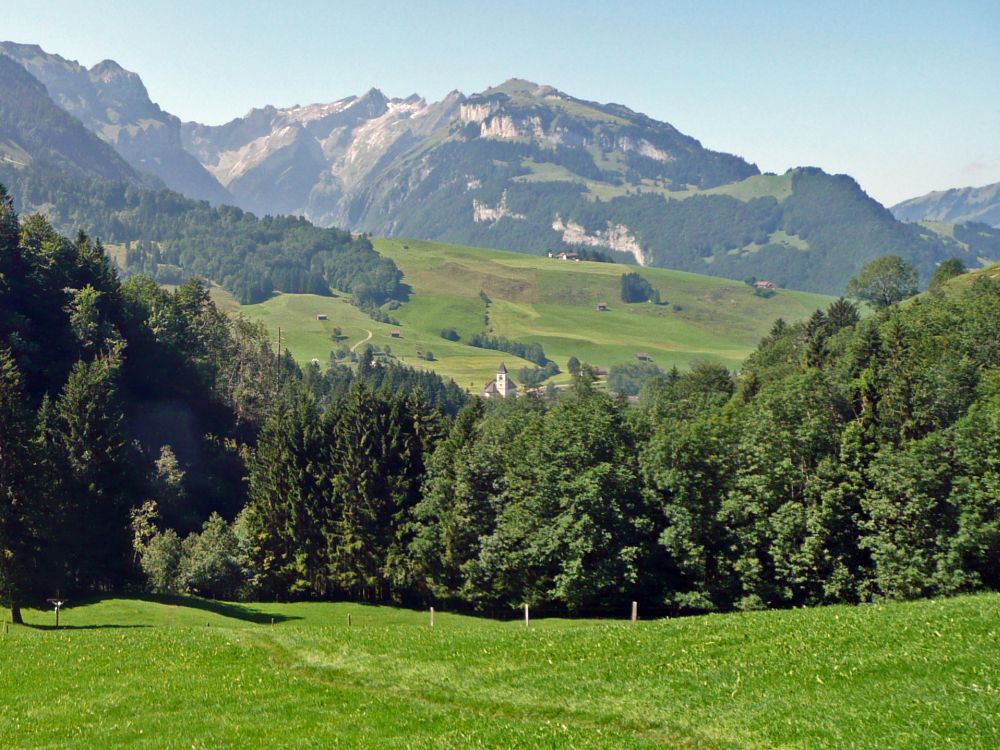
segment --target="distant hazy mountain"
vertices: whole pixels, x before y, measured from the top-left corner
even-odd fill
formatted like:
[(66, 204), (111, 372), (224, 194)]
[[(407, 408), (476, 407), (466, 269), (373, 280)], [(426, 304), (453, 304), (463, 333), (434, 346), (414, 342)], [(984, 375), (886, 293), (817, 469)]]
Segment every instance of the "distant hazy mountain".
[(181, 144), (179, 119), (165, 112), (152, 102), (139, 76), (106, 59), (88, 70), (78, 63), (44, 51), (39, 46), (1, 42), (0, 51), (24, 66), (33, 76), (44, 84), (54, 102), (115, 148), (122, 157), (136, 169), (159, 177), (167, 186), (191, 197), (208, 200), (214, 203), (234, 203), (232, 197)]
[(933, 221), (953, 223), (977, 222), (1000, 227), (1000, 182), (982, 187), (968, 187), (932, 192), (920, 197), (910, 199), (893, 206), (891, 210), (896, 217), (905, 221)]
[[(540, 164), (550, 164), (582, 178), (624, 184), (627, 178), (649, 175), (665, 184), (710, 187), (757, 174), (758, 170), (738, 157), (712, 152), (673, 128), (617, 105), (599, 105), (578, 100), (549, 87), (512, 79), (502, 86), (468, 97), (453, 91), (443, 101), (429, 104), (416, 95), (403, 99), (390, 99), (377, 90), (331, 103), (281, 109), (263, 108), (217, 128), (185, 123), (184, 143), (244, 205), (260, 209), (266, 206), (302, 213), (317, 222), (347, 224), (384, 232), (392, 230), (395, 219), (393, 207), (432, 176), (427, 169), (456, 150), (474, 152), (461, 157), (472, 172), (462, 186), (481, 180), (498, 165), (482, 144), (500, 144), (500, 149)], [(517, 167), (526, 174), (532, 174), (531, 167)]]
[(286, 212), (302, 214), (320, 224), (349, 225), (347, 208), (351, 200), (371, 182), (386, 163), (442, 131), (446, 133), (461, 96), (455, 93), (440, 103), (429, 105), (418, 97), (391, 100), (375, 89), (363, 95), (330, 103), (282, 109), (271, 107), (253, 110), (244, 117), (216, 127), (185, 123), (182, 132), (184, 145), (230, 190), (241, 206), (263, 213)]
[(140, 181), (139, 175), (107, 144), (84, 127), (80, 121), (66, 113), (52, 102), (44, 86), (20, 65), (10, 58), (0, 54), (0, 162), (22, 168), (41, 162), (62, 170), (110, 180)]

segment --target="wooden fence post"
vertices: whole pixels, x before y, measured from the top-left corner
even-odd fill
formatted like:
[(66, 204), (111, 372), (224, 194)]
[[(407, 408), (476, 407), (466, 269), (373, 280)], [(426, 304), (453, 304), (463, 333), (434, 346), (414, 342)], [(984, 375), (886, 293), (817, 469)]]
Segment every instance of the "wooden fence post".
[(634, 625), (637, 621), (637, 613), (638, 615), (637, 601), (632, 601), (631, 617), (631, 621)]
[(434, 606), (430, 607), (430, 627), (434, 626)]
[(524, 608), (524, 622), (526, 627), (530, 626), (529, 625), (529, 605), (525, 603)]
[(350, 612), (348, 615), (348, 625), (351, 626), (352, 622), (352, 616)]

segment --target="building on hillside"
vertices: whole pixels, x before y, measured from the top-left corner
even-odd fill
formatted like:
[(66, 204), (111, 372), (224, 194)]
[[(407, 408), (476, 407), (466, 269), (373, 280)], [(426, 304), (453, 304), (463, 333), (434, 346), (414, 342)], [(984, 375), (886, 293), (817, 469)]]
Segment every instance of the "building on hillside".
[(575, 252), (560, 251), (556, 256), (559, 260), (579, 260), (579, 255)]
[(328, 320), (328, 316), (325, 314), (317, 314), (315, 318), (319, 321), (324, 321)]
[(599, 311), (608, 311), (609, 308), (607, 303), (598, 303), (596, 306), (596, 310)]
[(645, 362), (652, 361), (652, 359), (648, 353), (642, 352), (637, 352), (635, 356), (637, 360)]
[(401, 338), (402, 335), (400, 330), (396, 329), (392, 329), (390, 332), (390, 336), (393, 338)]
[(776, 286), (774, 282), (766, 280), (760, 280), (755, 283), (755, 288), (761, 290), (775, 290)]
[(518, 388), (516, 384), (509, 376), (504, 363), (500, 363), (494, 379), (487, 382), (481, 394), (485, 398), (499, 397), (504, 398), (509, 397), (516, 397)]

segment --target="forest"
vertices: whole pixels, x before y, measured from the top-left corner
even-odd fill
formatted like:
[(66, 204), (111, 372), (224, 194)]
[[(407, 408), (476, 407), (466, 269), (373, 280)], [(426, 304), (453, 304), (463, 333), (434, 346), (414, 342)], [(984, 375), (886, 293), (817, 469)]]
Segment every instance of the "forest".
[(57, 228), (86, 227), (87, 232), (110, 243), (126, 245), (127, 272), (144, 272), (165, 283), (177, 283), (196, 275), (218, 282), (245, 305), (267, 300), (274, 291), (330, 295), (331, 287), (350, 293), (360, 308), (373, 309), (390, 299), (403, 299), (402, 274), (393, 262), (376, 254), (369, 240), (342, 230), (317, 228), (303, 218), (280, 216), (259, 217), (232, 206), (215, 207), (168, 190), (63, 170), (39, 161), (26, 169), (0, 164), (0, 181), (8, 185), (16, 206), (45, 207), (47, 216)]
[(567, 612), (620, 608), (631, 599), (676, 613), (918, 598), (1000, 587), (1000, 282), (985, 274), (954, 288), (944, 284), (917, 298), (887, 306), (862, 319), (854, 302), (839, 300), (800, 324), (778, 321), (737, 375), (711, 362), (645, 379), (637, 406), (596, 388), (592, 369), (582, 363), (569, 390), (554, 397), (482, 401), (425, 374), (383, 368), (367, 354), (357, 368), (299, 369), (285, 353), (274, 354), (261, 329), (219, 313), (196, 278), (168, 293), (144, 275), (120, 280), (99, 244), (83, 234), (64, 239), (40, 216), (16, 217), (9, 195), (0, 196), (0, 471), (0, 598), (15, 611), (58, 590), (66, 593), (151, 590), (236, 599), (332, 599), (445, 606), (491, 612), (529, 605)]

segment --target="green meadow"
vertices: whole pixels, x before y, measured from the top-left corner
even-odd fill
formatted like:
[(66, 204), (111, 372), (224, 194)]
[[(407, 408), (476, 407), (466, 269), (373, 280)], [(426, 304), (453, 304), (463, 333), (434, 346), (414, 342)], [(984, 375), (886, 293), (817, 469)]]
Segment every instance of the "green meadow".
[[(376, 249), (396, 262), (412, 291), (410, 300), (391, 313), (400, 325), (378, 324), (349, 304), (346, 298), (280, 294), (266, 302), (241, 308), (247, 316), (264, 322), (274, 336), (280, 326), (284, 341), (300, 363), (316, 359), (325, 364), (333, 349), (365, 340), (371, 331), (371, 344), (383, 348), (388, 345), (394, 355), (414, 366), (430, 368), (468, 388), (480, 388), (502, 359), (513, 371), (531, 364), (511, 355), (471, 347), (464, 342), (489, 325), (493, 334), (524, 342), (538, 342), (565, 372), (555, 382), (567, 381), (566, 364), (571, 355), (594, 366), (608, 367), (634, 361), (637, 352), (646, 352), (660, 368), (685, 367), (698, 360), (713, 360), (737, 368), (779, 317), (792, 321), (802, 319), (833, 299), (822, 295), (782, 290), (770, 299), (759, 298), (742, 282), (675, 271), (586, 262), (570, 262), (517, 253), (408, 240), (375, 239)], [(638, 269), (660, 293), (663, 304), (620, 302), (621, 273)], [(454, 328), (462, 338), (455, 343), (440, 336), (443, 328)], [(344, 340), (338, 343), (331, 340), (334, 326), (342, 329)], [(599, 303), (606, 303), (608, 311), (597, 311)], [(481, 290), (490, 300), (488, 307), (480, 296)], [(429, 350), (434, 361), (423, 358)]]
[(998, 747), (1000, 737), (1000, 595), (988, 594), (908, 603), (730, 614), (644, 621), (546, 619), (502, 622), (438, 612), (432, 629), (426, 612), (348, 604), (229, 604), (193, 599), (107, 599), (64, 609), (61, 630), (53, 630), (51, 611), (26, 611), (28, 624), (0, 633), (0, 746), (7, 748), (72, 747), (228, 748), (263, 747), (470, 748), (765, 748), (778, 747), (865, 748)]

